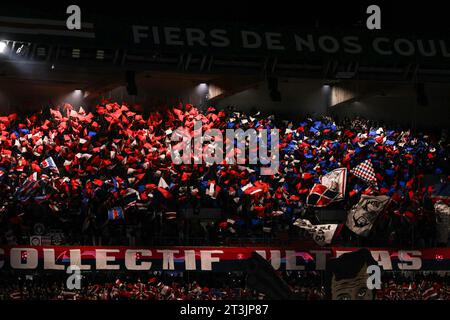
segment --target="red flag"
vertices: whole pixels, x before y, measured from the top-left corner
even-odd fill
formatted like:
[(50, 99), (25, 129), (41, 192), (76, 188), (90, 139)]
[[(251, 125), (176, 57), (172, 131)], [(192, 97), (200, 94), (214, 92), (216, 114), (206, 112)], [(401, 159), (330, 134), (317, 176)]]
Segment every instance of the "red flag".
[(173, 198), (173, 195), (167, 190), (161, 187), (158, 187), (157, 189), (165, 199), (169, 199), (168, 200)]

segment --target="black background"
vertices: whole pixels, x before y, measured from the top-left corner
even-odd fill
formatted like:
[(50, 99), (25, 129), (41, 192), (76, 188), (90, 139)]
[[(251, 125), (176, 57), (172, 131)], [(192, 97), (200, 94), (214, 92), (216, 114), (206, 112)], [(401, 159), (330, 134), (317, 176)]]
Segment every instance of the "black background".
[[(5, 317), (18, 317), (22, 319), (122, 319), (168, 319), (173, 320), (184, 319), (254, 319), (269, 320), (290, 319), (294, 320), (311, 319), (368, 319), (372, 316), (381, 319), (392, 319), (397, 316), (402, 319), (417, 318), (418, 313), (427, 318), (427, 314), (434, 316), (445, 315), (448, 310), (448, 302), (444, 301), (247, 301), (129, 301), (125, 302), (117, 301), (57, 301), (53, 302), (45, 301), (36, 301), (32, 302), (14, 302), (0, 303), (0, 307)], [(210, 318), (206, 316), (183, 316), (179, 314), (181, 308), (189, 305), (194, 306), (213, 306), (217, 309), (225, 310), (225, 304), (269, 304), (268, 310), (266, 315), (244, 317), (237, 315), (225, 315), (216, 313)]]

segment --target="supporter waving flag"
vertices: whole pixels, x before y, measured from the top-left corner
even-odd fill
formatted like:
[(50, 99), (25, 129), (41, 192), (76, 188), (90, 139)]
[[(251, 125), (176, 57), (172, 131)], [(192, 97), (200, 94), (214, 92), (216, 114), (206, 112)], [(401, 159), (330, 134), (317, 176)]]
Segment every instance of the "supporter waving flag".
[(48, 169), (59, 174), (59, 171), (52, 157), (48, 157), (43, 161), (41, 163), (41, 167), (45, 169), (46, 168), (50, 168)]
[(35, 189), (36, 184), (38, 175), (37, 176), (37, 172), (35, 172), (29, 176), (24, 182), (21, 187), (17, 190), (18, 193), (22, 193), (23, 194)]

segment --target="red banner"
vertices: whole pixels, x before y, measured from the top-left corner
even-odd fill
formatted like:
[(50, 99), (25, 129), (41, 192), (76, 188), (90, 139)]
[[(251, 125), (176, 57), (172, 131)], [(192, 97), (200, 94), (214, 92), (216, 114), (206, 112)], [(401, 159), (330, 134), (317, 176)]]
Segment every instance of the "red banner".
[[(101, 247), (83, 246), (79, 247), (57, 246), (16, 246), (0, 248), (0, 269), (33, 270), (65, 270), (70, 266), (76, 266), (85, 271), (90, 270), (106, 270), (110, 271), (119, 270), (139, 271), (152, 270), (159, 271), (163, 270), (172, 271), (219, 271), (226, 272), (243, 270), (243, 261), (251, 256), (251, 252), (256, 252), (271, 262), (272, 266), (277, 270), (325, 270), (328, 259), (338, 256), (346, 252), (357, 250), (357, 248), (331, 247), (323, 247), (303, 249), (295, 248), (267, 247)], [(419, 250), (411, 250), (375, 248), (369, 248), (374, 258), (384, 270), (450, 270), (450, 249), (444, 248), (435, 248)]]

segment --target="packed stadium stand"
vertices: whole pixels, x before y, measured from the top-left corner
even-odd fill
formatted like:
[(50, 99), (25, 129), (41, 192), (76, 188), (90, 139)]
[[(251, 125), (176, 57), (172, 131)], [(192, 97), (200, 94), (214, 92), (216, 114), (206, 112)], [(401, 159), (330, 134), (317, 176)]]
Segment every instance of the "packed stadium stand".
[[(66, 30), (65, 12), (55, 8), (22, 10), (21, 6), (0, 13), (0, 300), (263, 300), (450, 300), (450, 137), (450, 92), (447, 41), (403, 29), (404, 35), (382, 31), (367, 34), (329, 16), (320, 24), (323, 28), (306, 29), (301, 20), (290, 25), (226, 23), (210, 15), (196, 21), (139, 14), (127, 16), (125, 12), (86, 10), (81, 31)], [(376, 287), (369, 288), (369, 267), (380, 271)], [(331, 22), (342, 25), (342, 30), (324, 28)]]

